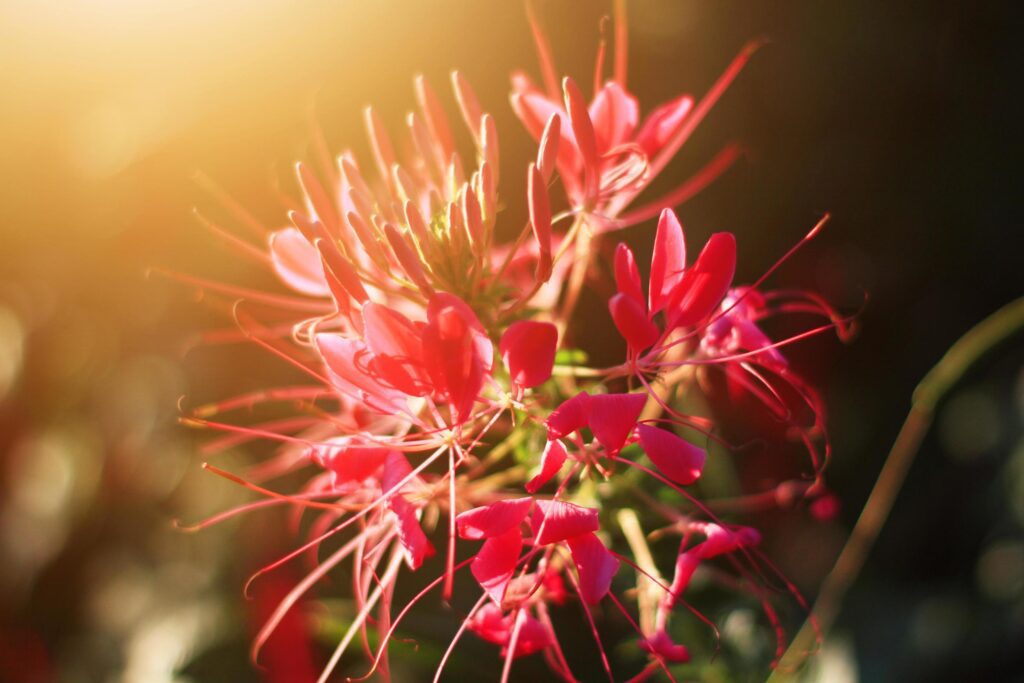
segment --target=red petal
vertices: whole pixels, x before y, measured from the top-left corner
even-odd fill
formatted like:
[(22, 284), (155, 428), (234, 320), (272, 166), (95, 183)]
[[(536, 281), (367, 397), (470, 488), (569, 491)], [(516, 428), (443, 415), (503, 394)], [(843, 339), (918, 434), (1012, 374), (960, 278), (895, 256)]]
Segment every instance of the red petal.
[(334, 387), (341, 393), (364, 402), (370, 407), (380, 412), (389, 413), (401, 412), (405, 407), (405, 395), (391, 387), (383, 385), (377, 378), (370, 374), (369, 363), (373, 355), (361, 340), (349, 339), (337, 334), (318, 334), (315, 338), (316, 345)]
[(735, 272), (736, 258), (736, 244), (734, 236), (730, 233), (716, 233), (711, 237), (692, 267), (685, 272), (684, 276), (672, 292), (668, 308), (668, 313), (672, 327), (690, 327), (704, 320), (712, 313), (729, 289)]
[(562, 80), (566, 110), (569, 115), (570, 123), (578, 148), (583, 160), (584, 165), (596, 171), (598, 163), (598, 154), (595, 130), (582, 95), (579, 89), (571, 78), (567, 77)]
[(642, 424), (637, 427), (640, 443), (645, 452), (661, 473), (674, 482), (684, 485), (692, 484), (700, 477), (707, 455), (705, 450), (664, 429)]
[(675, 213), (667, 208), (662, 211), (659, 221), (652, 256), (649, 293), (649, 311), (652, 316), (664, 307), (671, 292), (683, 277), (686, 258), (685, 240), (682, 228)]
[(561, 501), (537, 499), (531, 521), (531, 525), (536, 536), (535, 543), (539, 546), (566, 540), (579, 535), (595, 531), (599, 528), (598, 513), (596, 509), (588, 508)]
[(368, 348), (374, 355), (373, 368), (388, 382), (408, 395), (423, 395), (427, 392), (425, 371), (422, 362), (422, 325), (418, 327), (402, 314), (383, 305), (369, 302), (363, 305), (364, 335)]
[(512, 528), (501, 535), (487, 539), (471, 563), (471, 572), (480, 585), (495, 603), (499, 605), (503, 602), (507, 587), (515, 571), (523, 545), (522, 534), (518, 528)]
[(633, 299), (640, 305), (644, 305), (644, 297), (639, 273), (633, 253), (625, 243), (619, 243), (616, 248), (614, 259), (614, 273), (617, 288), (619, 292), (628, 296)]
[(565, 401), (549, 415), (546, 421), (548, 433), (548, 439), (559, 439), (587, 425), (589, 414), (591, 397), (585, 391), (581, 391), (575, 396)]
[(629, 394), (613, 394), (595, 395), (591, 397), (588, 424), (598, 442), (607, 450), (610, 456), (619, 452), (632, 431), (647, 401), (647, 393), (633, 393)]
[[(396, 492), (388, 498), (387, 505), (397, 520), (398, 539), (404, 551), (407, 565), (414, 570), (418, 568), (426, 557), (433, 554), (434, 550), (423, 532), (416, 514), (417, 508), (400, 493)], [(388, 492), (393, 488), (412, 471), (407, 459), (400, 452), (392, 451), (388, 455), (384, 468), (384, 474), (381, 484), (383, 492)]]
[(596, 94), (589, 108), (589, 113), (593, 124), (598, 150), (603, 153), (628, 141), (632, 136), (638, 122), (639, 108), (636, 98), (624, 90), (618, 83), (609, 82)]
[(618, 293), (609, 299), (608, 305), (614, 324), (633, 352), (640, 352), (650, 347), (659, 339), (661, 332), (657, 325), (651, 321), (644, 311), (641, 304), (625, 293)]
[(360, 482), (377, 475), (389, 452), (386, 448), (359, 442), (349, 437), (338, 437), (329, 440), (325, 443), (312, 446), (309, 455), (318, 464), (332, 473), (334, 486), (349, 482)]
[(525, 485), (526, 491), (533, 494), (556, 475), (562, 467), (568, 455), (564, 446), (558, 439), (548, 441), (541, 457), (541, 471)]
[(428, 323), (423, 334), (424, 363), (439, 395), (448, 400), (454, 409), (456, 421), (463, 422), (471, 415), (474, 403), (490, 371), (493, 357), (493, 348), (473, 310), (456, 296), (446, 293), (437, 293), (431, 299), (427, 308)]
[(495, 537), (514, 529), (524, 520), (529, 511), (532, 500), (529, 496), (523, 498), (497, 501), (489, 505), (476, 508), (463, 512), (456, 517), (457, 532), (461, 538), (473, 540)]
[(691, 97), (684, 95), (659, 106), (647, 117), (636, 136), (635, 141), (644, 151), (648, 157), (653, 157), (675, 134), (682, 125), (693, 105), (693, 101)]
[(664, 630), (659, 630), (655, 635), (650, 638), (642, 639), (639, 644), (642, 649), (652, 654), (659, 656), (668, 662), (679, 663), (684, 663), (690, 661), (690, 655), (687, 648), (680, 644), (674, 643)]
[(319, 252), (298, 229), (290, 227), (271, 233), (269, 240), (269, 248), (272, 266), (280, 279), (287, 285), (298, 292), (312, 296), (322, 297), (329, 296), (330, 292), (324, 273)]
[(579, 586), (582, 599), (587, 603), (594, 604), (598, 602), (609, 592), (612, 580), (619, 567), (619, 562), (607, 549), (594, 533), (590, 533), (568, 539), (568, 544), (579, 575)]
[(522, 387), (535, 387), (545, 382), (551, 376), (557, 344), (557, 328), (551, 323), (524, 320), (516, 322), (509, 326), (501, 338), (499, 350), (514, 383)]

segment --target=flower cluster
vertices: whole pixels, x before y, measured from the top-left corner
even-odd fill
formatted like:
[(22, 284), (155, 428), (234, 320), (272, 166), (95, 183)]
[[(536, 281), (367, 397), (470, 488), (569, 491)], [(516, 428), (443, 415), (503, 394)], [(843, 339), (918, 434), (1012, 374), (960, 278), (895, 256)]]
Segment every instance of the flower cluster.
[[(511, 106), (537, 142), (535, 161), (527, 166), (526, 223), (511, 242), (500, 242), (501, 208), (517, 198), (499, 199), (499, 143), (494, 122), (461, 74), (452, 74), (452, 86), (474, 153), (466, 157), (436, 93), (424, 78), (416, 79), (417, 110), (407, 116), (406, 139), (397, 147), (373, 109), (365, 117), (372, 157), (368, 164), (346, 151), (318, 171), (303, 163), (295, 167), (301, 198), (288, 213), (289, 226), (267, 233), (265, 251), (241, 242), (243, 250), (270, 265), (291, 295), (219, 289), (246, 298), (233, 312), (244, 337), (299, 368), (312, 382), (250, 394), (190, 411), (187, 422), (227, 432), (212, 448), (263, 438), (280, 442), (278, 454), (243, 477), (209, 465), (209, 469), (262, 494), (260, 499), (196, 525), (204, 527), (252, 509), (279, 504), (312, 514), (304, 544), (252, 578), (305, 556), (311, 563), (308, 575), (286, 595), (254, 640), (254, 657), (293, 606), (321, 579), (348, 560), (358, 612), (323, 670), (325, 681), (358, 638), (373, 661), (369, 672), (388, 676), (388, 643), (412, 606), (436, 591), (450, 604), (466, 602), (456, 589), (456, 576), (466, 568), (479, 590), (438, 668), (436, 677), (466, 631), (500, 647), (505, 680), (516, 658), (539, 652), (559, 678), (576, 680), (551, 619), (552, 608), (578, 602), (611, 677), (593, 606), (607, 601), (633, 626), (646, 661), (640, 679), (690, 659), (689, 649), (672, 634), (671, 622), (698, 567), (722, 557), (736, 584), (760, 600), (773, 625), (778, 622), (762, 577), (771, 567), (758, 551), (759, 532), (724, 521), (688, 488), (700, 480), (711, 442), (726, 443), (707, 416), (685, 414), (675, 400), (715, 372), (760, 403), (806, 445), (811, 461), (806, 477), (749, 497), (784, 504), (824, 495), (821, 473), (828, 454), (820, 399), (782, 355), (783, 345), (830, 328), (847, 335), (849, 325), (813, 293), (764, 290), (762, 278), (751, 286), (734, 285), (738, 244), (731, 233), (713, 234), (693, 261), (688, 261), (683, 229), (672, 208), (708, 184), (737, 157), (731, 145), (675, 191), (642, 205), (634, 206), (736, 76), (756, 45), (746, 48), (699, 103), (686, 94), (656, 108), (641, 121), (637, 99), (626, 89), (625, 17), (619, 12), (613, 76), (604, 81), (603, 48), (589, 105), (571, 77), (558, 81), (545, 34), (533, 20), (545, 87), (515, 73)], [(609, 320), (625, 340), (626, 357), (612, 368), (585, 367), (572, 328), (574, 308), (589, 278), (600, 270), (601, 243), (610, 232), (659, 216), (646, 288), (633, 251), (620, 242), (610, 264), (615, 292), (608, 300)], [(296, 416), (241, 426), (216, 417), (263, 402), (293, 403)], [(823, 324), (777, 342), (762, 329), (766, 318), (791, 314), (822, 316)], [(664, 580), (648, 546), (650, 534), (679, 536), (670, 577)], [(396, 611), (393, 598), (399, 577), (438, 567), (419, 594)], [(267, 481), (299, 471), (310, 473), (306, 486), (294, 494), (279, 492)], [(253, 305), (272, 307), (288, 318), (284, 325), (260, 322)], [(615, 590), (626, 583), (627, 566), (635, 578), (633, 591)], [(658, 490), (672, 490), (679, 504), (668, 504)]]

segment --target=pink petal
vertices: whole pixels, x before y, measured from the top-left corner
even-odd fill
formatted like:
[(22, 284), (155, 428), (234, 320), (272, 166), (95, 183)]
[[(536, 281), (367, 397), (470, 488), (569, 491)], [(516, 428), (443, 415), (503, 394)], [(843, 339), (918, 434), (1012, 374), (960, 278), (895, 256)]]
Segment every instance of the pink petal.
[(609, 299), (608, 305), (614, 324), (632, 351), (638, 353), (650, 347), (659, 339), (661, 332), (657, 325), (651, 321), (643, 309), (641, 304), (629, 295), (620, 292)]
[(668, 306), (668, 314), (672, 327), (690, 327), (704, 320), (713, 312), (729, 289), (735, 272), (736, 260), (736, 244), (734, 236), (730, 233), (716, 233), (711, 237), (692, 267), (688, 269), (673, 291)]
[(501, 605), (508, 585), (515, 571), (523, 545), (522, 534), (518, 528), (512, 528), (504, 533), (487, 539), (471, 563), (471, 572), (480, 585), (496, 604)]
[(590, 408), (590, 396), (585, 391), (581, 391), (575, 396), (565, 401), (549, 415), (546, 421), (549, 440), (561, 438), (587, 425)]
[(422, 364), (422, 324), (417, 326), (400, 313), (380, 304), (368, 302), (363, 306), (364, 335), (368, 348), (375, 355), (372, 363), (375, 371), (391, 385), (409, 395), (423, 395), (427, 393), (426, 374)]
[[(420, 567), (425, 558), (433, 554), (434, 550), (423, 532), (416, 514), (417, 508), (399, 492), (395, 492), (387, 499), (387, 506), (397, 519), (397, 535), (404, 552), (407, 565), (414, 570)], [(381, 484), (382, 491), (386, 493), (392, 489), (412, 471), (410, 466), (404, 455), (396, 451), (392, 451), (385, 462), (384, 473)]]
[(652, 256), (649, 295), (649, 311), (652, 316), (662, 309), (667, 302), (668, 296), (682, 278), (685, 266), (686, 256), (685, 240), (682, 228), (675, 213), (667, 208), (662, 211), (658, 224)]
[(674, 482), (684, 485), (692, 484), (700, 477), (707, 455), (705, 450), (666, 430), (642, 424), (637, 427), (640, 443), (645, 452), (661, 473)]
[(598, 513), (596, 509), (588, 508), (562, 501), (537, 499), (531, 521), (531, 525), (536, 536), (535, 541), (536, 545), (545, 545), (566, 540), (579, 535), (595, 531), (599, 528)]
[(619, 243), (616, 247), (614, 258), (614, 274), (618, 292), (626, 295), (635, 300), (641, 307), (645, 304), (639, 272), (633, 253), (625, 243)]
[(593, 533), (589, 533), (568, 539), (568, 544), (579, 575), (579, 586), (582, 599), (588, 604), (596, 604), (609, 592), (612, 580), (619, 567), (619, 562)]
[(525, 485), (526, 491), (533, 494), (554, 477), (561, 469), (568, 455), (564, 446), (558, 439), (548, 441), (541, 457), (541, 471)]
[(315, 246), (311, 244), (299, 230), (293, 227), (288, 227), (272, 233), (269, 238), (269, 248), (272, 265), (276, 273), (285, 284), (298, 292), (312, 296), (325, 297), (331, 295), (324, 273), (320, 255)]
[(590, 398), (590, 410), (588, 424), (596, 439), (608, 452), (609, 457), (619, 452), (634, 428), (639, 417), (647, 401), (647, 393), (632, 393), (630, 394), (611, 394), (595, 395)]
[(510, 624), (499, 606), (492, 603), (487, 603), (473, 613), (466, 623), (467, 628), (483, 639), (494, 644), (502, 645), (508, 642), (510, 635)]
[(315, 343), (334, 387), (341, 393), (361, 401), (374, 410), (384, 413), (392, 413), (401, 412), (405, 407), (406, 395), (388, 386), (383, 385), (370, 371), (369, 366), (372, 355), (361, 340), (349, 339), (337, 334), (316, 334)]
[(360, 482), (376, 476), (388, 455), (389, 451), (385, 448), (366, 443), (362, 443), (349, 437), (337, 437), (311, 447), (309, 455), (318, 464), (331, 472), (334, 485), (351, 482)]
[(529, 511), (532, 500), (529, 496), (523, 498), (497, 501), (489, 505), (475, 508), (459, 514), (456, 518), (456, 525), (459, 536), (465, 539), (474, 540), (496, 537), (516, 528), (525, 518)]
[(602, 154), (628, 141), (632, 136), (638, 122), (639, 106), (635, 97), (624, 90), (618, 83), (608, 82), (596, 95), (589, 108), (589, 113), (593, 123), (598, 149)]
[(680, 644), (674, 643), (664, 630), (659, 630), (655, 635), (649, 638), (642, 639), (639, 644), (642, 649), (652, 654), (659, 656), (666, 661), (676, 663), (684, 663), (690, 661), (690, 655), (687, 648)]
[(524, 320), (512, 323), (502, 336), (499, 346), (499, 351), (514, 383), (522, 387), (535, 387), (545, 382), (551, 375), (554, 362), (558, 338), (557, 328), (551, 323)]
[[(530, 615), (526, 615), (521, 624), (513, 656), (516, 658), (529, 655), (549, 647), (553, 642), (552, 634), (544, 624)], [(502, 653), (506, 652), (507, 648), (503, 648)]]
[(427, 312), (428, 322), (423, 334), (424, 363), (439, 395), (447, 400), (453, 407), (456, 421), (463, 422), (470, 417), (476, 399), (490, 373), (493, 356), (493, 347), (477, 317), (470, 307), (455, 295), (437, 292), (430, 300)]
[(652, 157), (666, 145), (672, 138), (683, 124), (693, 105), (693, 101), (691, 97), (684, 95), (659, 106), (645, 120), (635, 138), (635, 142), (642, 148), (648, 157)]

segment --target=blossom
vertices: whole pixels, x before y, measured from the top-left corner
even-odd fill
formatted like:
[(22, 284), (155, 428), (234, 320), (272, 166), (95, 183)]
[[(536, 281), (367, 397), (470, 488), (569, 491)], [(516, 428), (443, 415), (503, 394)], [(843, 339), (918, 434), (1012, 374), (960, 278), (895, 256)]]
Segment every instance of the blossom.
[[(693, 656), (670, 624), (700, 567), (719, 560), (764, 607), (765, 618), (778, 628), (763, 585), (766, 570), (756, 530), (721, 518), (698, 498), (696, 485), (727, 442), (710, 415), (686, 415), (677, 407), (680, 394), (701, 391), (704, 374), (720, 371), (736, 392), (763, 404), (795, 431), (813, 458), (806, 480), (782, 484), (767, 496), (782, 505), (827, 495), (821, 480), (828, 449), (822, 401), (780, 348), (831, 328), (847, 337), (850, 325), (814, 293), (764, 288), (776, 265), (752, 285), (735, 284), (739, 251), (734, 234), (712, 233), (695, 258), (688, 259), (684, 228), (672, 208), (723, 171), (736, 156), (733, 146), (667, 197), (624, 213), (675, 154), (741, 69), (754, 47), (747, 47), (699, 104), (684, 94), (640, 117), (640, 105), (626, 87), (624, 3), (618, 3), (615, 66), (607, 81), (599, 60), (594, 96), (588, 103), (572, 78), (558, 79), (540, 23), (530, 14), (541, 60), (543, 89), (518, 72), (513, 78), (512, 106), (537, 141), (522, 198), (500, 195), (498, 127), (463, 76), (452, 73), (453, 95), (474, 147), (471, 155), (460, 149), (437, 94), (424, 77), (415, 81), (417, 110), (406, 117), (406, 140), (397, 146), (373, 109), (364, 112), (372, 159), (362, 164), (347, 150), (319, 165), (295, 164), (298, 201), (286, 214), (288, 224), (262, 233), (259, 246), (231, 237), (244, 253), (267, 263), (289, 295), (183, 278), (192, 284), (274, 309), (286, 323), (266, 322), (242, 301), (232, 308), (240, 340), (251, 341), (301, 372), (306, 384), (264, 390), (192, 409), (183, 421), (223, 432), (210, 452), (260, 439), (277, 442), (277, 453), (244, 475), (207, 468), (262, 497), (194, 525), (201, 528), (259, 508), (287, 505), (304, 535), (300, 546), (256, 573), (250, 583), (302, 557), (309, 563), (307, 575), (283, 596), (254, 641), (254, 660), (296, 602), (347, 561), (357, 611), (322, 672), (325, 681), (360, 638), (371, 661), (366, 675), (389, 676), (388, 647), (409, 611), (438, 594), (463, 620), (435, 672), (438, 679), (464, 632), (499, 646), (504, 681), (517, 658), (540, 654), (559, 678), (575, 680), (549, 612), (571, 603), (580, 609), (610, 678), (611, 671), (594, 605), (613, 607), (636, 629), (635, 646), (649, 657), (639, 679)], [(626, 342), (623, 363), (607, 368), (587, 367), (574, 328), (574, 309), (589, 278), (610, 270), (609, 322)], [(599, 263), (603, 233), (659, 215), (646, 284), (632, 249), (620, 242), (609, 265)], [(823, 325), (775, 342), (764, 322), (774, 315), (824, 316)], [(223, 416), (264, 403), (292, 405), (294, 415), (255, 424), (235, 424)], [(669, 582), (664, 582), (647, 540), (652, 534), (680, 536)], [(527, 218), (514, 241), (499, 243), (499, 207), (515, 203)], [(400, 606), (393, 603), (402, 576), (427, 574), (422, 591)], [(467, 572), (479, 590), (474, 599), (456, 591), (456, 574)], [(812, 424), (796, 424), (783, 395), (809, 409)], [(295, 494), (277, 488), (301, 473), (308, 478)], [(643, 510), (645, 527), (622, 514)]]

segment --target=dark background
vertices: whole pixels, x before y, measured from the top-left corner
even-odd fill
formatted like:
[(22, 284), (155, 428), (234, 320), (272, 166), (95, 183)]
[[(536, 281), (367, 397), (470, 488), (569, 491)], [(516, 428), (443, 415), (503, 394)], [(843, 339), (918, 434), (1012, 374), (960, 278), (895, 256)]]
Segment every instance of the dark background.
[[(496, 118), (502, 141), (503, 196), (520, 213), (521, 169), (533, 148), (507, 106), (508, 73), (517, 66), (538, 74), (523, 9), (518, 2), (165, 3), (138, 6), (111, 0), (100, 3), (4, 3), (0, 23), (0, 478), (0, 680), (115, 680), (162, 681), (183, 665), (194, 681), (246, 678), (246, 623), (237, 591), (246, 570), (273, 551), (255, 546), (245, 526), (188, 537), (169, 529), (172, 516), (193, 519), (239, 498), (226, 484), (198, 473), (197, 436), (175, 425), (179, 395), (198, 402), (269, 382), (276, 370), (246, 349), (221, 357), (203, 350), (182, 354), (194, 332), (225, 324), (221, 316), (146, 268), (159, 265), (234, 282), (271, 285), (268, 276), (222, 250), (189, 216), (192, 206), (215, 206), (190, 178), (200, 168), (271, 225), (284, 220), (271, 181), (290, 189), (289, 163), (309, 156), (307, 119), (312, 101), (333, 150), (348, 146), (365, 156), (359, 110), (372, 101), (392, 127), (413, 103), (411, 76), (422, 71), (443, 91), (449, 68), (461, 68)], [(1022, 293), (1019, 59), (1022, 14), (1016, 2), (663, 2), (631, 1), (630, 85), (645, 111), (684, 90), (700, 96), (747, 40), (770, 38), (669, 170), (676, 183), (731, 140), (744, 144), (746, 159), (680, 211), (692, 250), (714, 230), (733, 230), (740, 242), (739, 280), (753, 281), (828, 211), (833, 217), (824, 233), (782, 269), (773, 283), (813, 287), (847, 311), (862, 309), (860, 334), (850, 346), (816, 339), (791, 355), (826, 390), (834, 454), (829, 480), (844, 504), (836, 524), (778, 532), (771, 554), (811, 595), (862, 506), (907, 410), (912, 388), (970, 326)], [(830, 656), (868, 681), (1020, 680), (1024, 669), (1024, 381), (1020, 335), (981, 362), (945, 401), (874, 552), (843, 608)], [(611, 8), (578, 0), (539, 2), (561, 69), (589, 84), (600, 16)], [(612, 338), (600, 301), (590, 303), (580, 323), (581, 337)], [(627, 238), (643, 248), (654, 230), (642, 225)]]

